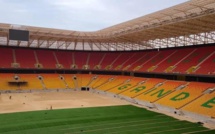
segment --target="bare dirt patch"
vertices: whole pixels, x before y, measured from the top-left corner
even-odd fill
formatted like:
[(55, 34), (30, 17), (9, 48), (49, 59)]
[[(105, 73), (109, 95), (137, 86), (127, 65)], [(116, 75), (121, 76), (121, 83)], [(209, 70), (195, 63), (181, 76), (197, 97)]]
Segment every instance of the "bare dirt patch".
[[(10, 113), (14, 112), (31, 111), (39, 110), (56, 109), (74, 108), (87, 107), (108, 106), (122, 105), (126, 105), (129, 104), (128, 102), (114, 98), (109, 97), (104, 95), (94, 94), (90, 92), (78, 91), (71, 91), (67, 92), (45, 92), (25, 93), (5, 93), (0, 95), (0, 113)], [(11, 100), (10, 98), (11, 95)]]

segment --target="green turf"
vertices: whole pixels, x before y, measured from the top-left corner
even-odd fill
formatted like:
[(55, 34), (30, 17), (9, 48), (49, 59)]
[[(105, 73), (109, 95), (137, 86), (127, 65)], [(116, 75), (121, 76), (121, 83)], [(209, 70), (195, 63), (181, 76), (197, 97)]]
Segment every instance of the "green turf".
[(60, 110), (37, 111), (31, 112), (26, 112), (6, 114), (0, 114), (0, 133), (12, 134), (16, 133), (17, 134), (44, 134), (50, 133), (53, 134), (63, 134), (61, 133), (70, 134), (76, 134), (80, 133), (93, 134), (102, 134), (106, 133), (119, 134), (141, 134), (145, 133), (154, 134), (178, 134), (182, 133), (193, 132), (202, 134), (207, 133), (215, 133), (215, 130), (210, 130), (201, 126), (202, 125), (192, 123), (185, 121), (180, 121), (171, 117), (136, 107), (129, 105), (124, 106), (113, 106), (107, 107), (85, 108), (68, 109)]

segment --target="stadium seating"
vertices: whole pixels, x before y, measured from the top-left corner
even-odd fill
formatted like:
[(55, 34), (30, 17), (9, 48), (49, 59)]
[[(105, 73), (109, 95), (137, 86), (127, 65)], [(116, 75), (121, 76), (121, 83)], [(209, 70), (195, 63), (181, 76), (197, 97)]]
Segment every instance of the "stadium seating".
[(13, 57), (12, 50), (11, 48), (0, 48), (0, 68), (11, 68), (11, 63), (15, 62), (14, 61)]
[(172, 55), (159, 64), (159, 67), (156, 68), (152, 71), (155, 72), (172, 72), (172, 69), (174, 69), (174, 66), (179, 62), (193, 50), (194, 49), (179, 49), (175, 51), (175, 53), (174, 51)]
[(196, 75), (197, 74), (215, 74), (215, 49), (214, 51), (211, 55), (211, 56), (207, 58), (209, 59), (207, 59), (200, 65), (199, 66), (199, 67), (196, 72), (195, 70)]
[(15, 90), (20, 88), (15, 84), (9, 84), (10, 81), (15, 81), (14, 76), (16, 75), (14, 74), (10, 74), (12, 73), (8, 74), (4, 73), (6, 74), (4, 74), (0, 73), (0, 89), (3, 90)]
[(125, 82), (131, 78), (128, 76), (112, 76), (113, 79), (114, 77), (114, 79), (108, 82), (102, 86), (98, 88), (99, 90), (108, 91), (115, 87), (120, 85), (124, 83)]
[(20, 86), (20, 89), (26, 90), (33, 89), (43, 89), (43, 87), (39, 79), (37, 74), (20, 74), (18, 75), (21, 79), (22, 80), (27, 82), (28, 83)]
[(66, 69), (70, 69), (72, 64), (73, 64), (73, 56), (72, 58), (73, 54), (72, 52), (64, 51), (56, 51), (55, 53), (58, 60), (59, 64), (63, 65), (63, 68)]
[[(133, 77), (135, 78), (129, 77), (125, 77), (125, 78), (122, 84), (118, 84), (118, 85), (114, 87), (109, 89), (108, 92), (110, 92), (116, 94), (120, 94), (128, 90), (133, 87), (137, 86), (138, 84), (140, 85), (139, 83), (145, 80), (145, 78), (137, 78)], [(115, 80), (118, 81), (118, 80), (119, 79)], [(125, 80), (130, 80), (128, 81)]]
[(77, 74), (76, 76), (77, 76), (78, 86), (79, 87), (77, 88), (86, 87), (90, 84), (91, 80), (92, 79), (94, 75), (90, 74)]
[(157, 68), (157, 64), (160, 62), (161, 62), (167, 58), (173, 53), (176, 51), (172, 50), (164, 50), (166, 51), (162, 51), (158, 52), (155, 54), (150, 58), (148, 59), (151, 59), (147, 61), (147, 59), (145, 63), (142, 67), (141, 67), (139, 71), (147, 72), (151, 72), (152, 71), (156, 68)]
[(66, 87), (65, 83), (61, 80), (59, 75), (57, 74), (41, 74), (42, 78), (43, 76), (43, 81), (46, 88), (49, 89), (65, 89)]
[(143, 93), (151, 89), (156, 86), (156, 85), (165, 81), (164, 79), (158, 79), (153, 78), (149, 79), (144, 79), (142, 80), (146, 82), (140, 85), (138, 85), (129, 89), (119, 95), (127, 96), (133, 98), (134, 98)]
[(102, 86), (107, 83), (110, 79), (115, 77), (116, 76), (108, 75), (99, 75), (99, 76), (95, 82), (91, 85), (91, 88), (96, 89), (94, 88), (98, 88)]
[[(4, 57), (4, 60), (0, 59), (0, 68), (5, 69), (17, 68), (30, 69), (40, 68), (47, 69), (68, 69), (99, 70), (118, 70), (142, 72), (173, 73), (180, 73), (199, 74), (214, 75), (215, 73), (214, 67), (215, 51), (215, 46), (211, 45), (212, 46), (200, 47), (178, 48), (167, 50), (151, 50), (135, 52), (85, 52), (81, 51), (75, 52), (59, 50), (48, 50), (21, 48), (10, 48), (0, 47), (0, 57)], [(20, 65), (15, 66), (11, 63), (17, 63)], [(35, 66), (38, 62), (42, 67)]]
[(61, 74), (61, 77), (62, 75), (67, 86), (67, 88), (71, 88), (72, 89), (76, 88), (76, 83), (74, 79), (74, 76), (76, 75), (72, 74)]
[(33, 54), (32, 50), (24, 49), (15, 49), (16, 61), (16, 62), (20, 64), (20, 68), (28, 68), (26, 69), (31, 68), (35, 68), (35, 64), (37, 63), (35, 57), (34, 52)]
[(97, 67), (95, 66), (100, 65), (100, 63), (104, 55), (104, 53), (100, 52), (92, 52), (91, 51), (89, 60), (88, 64), (90, 65), (90, 69), (92, 69), (99, 70), (95, 68)]
[(112, 65), (112, 70), (121, 70), (123, 66), (123, 65), (126, 61), (126, 60), (130, 59), (128, 57), (128, 55), (131, 55), (132, 57), (133, 53), (131, 52), (124, 52), (122, 53), (121, 53), (114, 63)]
[(175, 88), (179, 87), (181, 85), (185, 85), (186, 83), (187, 82), (173, 81), (166, 81), (163, 83), (164, 84), (160, 86), (151, 90), (140, 95), (135, 98), (135, 99), (148, 101), (149, 102), (153, 102), (169, 94), (173, 91), (175, 90)]
[(139, 59), (134, 63), (132, 65), (129, 69), (129, 71), (139, 71), (139, 70), (138, 66), (142, 66), (140, 67), (145, 66), (146, 63), (150, 61), (151, 58), (155, 55), (156, 55), (157, 51), (150, 51), (152, 52), (147, 52), (146, 54), (142, 56), (143, 57)]
[(140, 62), (142, 58), (142, 57), (146, 55), (146, 53), (138, 52), (137, 52), (132, 55), (130, 55), (123, 65), (122, 70), (132, 70), (137, 66), (141, 64), (141, 62)]
[(108, 70), (112, 69), (112, 63), (116, 60), (118, 60), (116, 59), (120, 56), (119, 55), (118, 53), (111, 52), (113, 53), (109, 52), (106, 52), (108, 53), (105, 53), (104, 59), (102, 59), (101, 65), (101, 69), (104, 70)]
[(191, 112), (200, 114), (212, 117), (214, 118), (215, 116), (215, 92), (214, 92), (210, 94), (206, 94), (201, 97), (193, 102), (187, 105), (183, 108), (182, 109), (182, 110), (189, 111)]
[(83, 66), (86, 65), (88, 57), (88, 53), (78, 52), (74, 52), (74, 62), (78, 67), (78, 69), (83, 69)]
[(36, 52), (38, 60), (39, 63), (42, 64), (43, 68), (46, 69), (56, 69), (56, 65), (57, 63), (55, 58), (54, 55), (53, 51), (47, 50), (37, 50)]
[(208, 89), (209, 88), (215, 87), (215, 84), (204, 83), (192, 82), (184, 88), (180, 90), (178, 90), (157, 101), (155, 103), (163, 105), (174, 108), (179, 109), (190, 103), (190, 102), (195, 100), (202, 96), (204, 91)]
[[(195, 49), (190, 53), (188, 57), (186, 57), (183, 61), (179, 63), (173, 71), (173, 72), (188, 73), (192, 73), (193, 71), (192, 67), (194, 67), (194, 71), (195, 69), (195, 68), (198, 64), (199, 63), (210, 55), (214, 50), (212, 49), (209, 48), (211, 47), (204, 47), (206, 48), (201, 48)], [(213, 48), (212, 46), (211, 48)]]

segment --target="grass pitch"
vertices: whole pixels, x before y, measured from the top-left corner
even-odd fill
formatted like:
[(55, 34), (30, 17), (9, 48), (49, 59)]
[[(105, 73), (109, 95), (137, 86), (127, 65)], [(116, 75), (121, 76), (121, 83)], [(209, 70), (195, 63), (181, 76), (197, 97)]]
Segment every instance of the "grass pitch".
[(215, 130), (211, 130), (207, 129), (196, 123), (192, 123), (185, 121), (181, 121), (165, 115), (149, 111), (144, 109), (129, 105), (124, 106), (111, 106), (107, 107), (85, 108), (66, 109), (60, 110), (49, 110), (43, 111), (25, 112), (5, 114), (0, 114), (0, 133), (11, 134), (50, 134), (108, 134), (142, 134), (146, 133), (151, 134), (179, 134), (184, 133), (188, 134), (193, 133), (210, 134), (214, 134)]

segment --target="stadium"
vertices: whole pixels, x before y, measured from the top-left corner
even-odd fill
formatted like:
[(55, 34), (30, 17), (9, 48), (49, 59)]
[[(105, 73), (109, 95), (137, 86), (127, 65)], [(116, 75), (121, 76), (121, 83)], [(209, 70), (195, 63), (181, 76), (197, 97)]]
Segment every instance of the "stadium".
[(30, 26), (0, 23), (0, 133), (11, 134), (47, 133), (54, 134), (76, 134), (80, 133), (101, 134), (105, 133), (118, 134), (195, 134), (215, 134), (215, 0), (191, 0), (126, 22), (125, 22), (93, 32), (87, 32)]

